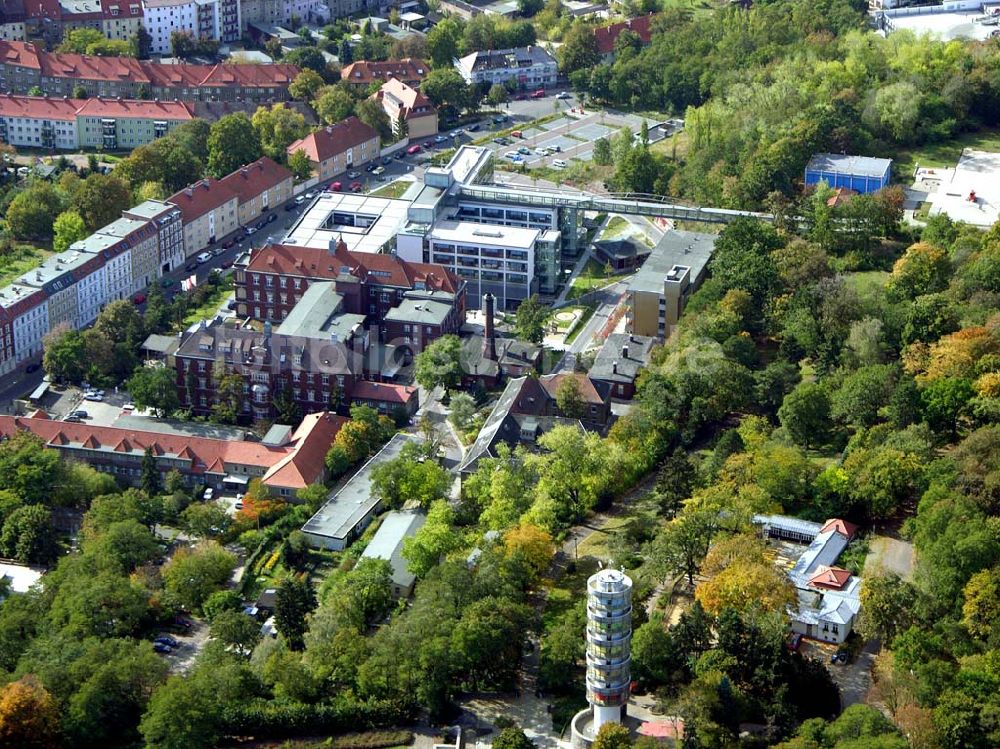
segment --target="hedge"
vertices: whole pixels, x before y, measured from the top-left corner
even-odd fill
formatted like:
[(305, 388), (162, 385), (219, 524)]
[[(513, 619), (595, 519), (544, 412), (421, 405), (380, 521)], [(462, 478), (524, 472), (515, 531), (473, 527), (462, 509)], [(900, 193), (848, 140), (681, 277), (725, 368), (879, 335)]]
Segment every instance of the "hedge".
[(388, 701), (359, 702), (344, 700), (331, 704), (275, 703), (259, 700), (241, 704), (228, 705), (221, 715), (221, 729), (224, 734), (232, 736), (252, 736), (263, 739), (324, 732), (331, 733), (362, 730), (402, 725), (412, 722), (416, 715), (415, 705)]

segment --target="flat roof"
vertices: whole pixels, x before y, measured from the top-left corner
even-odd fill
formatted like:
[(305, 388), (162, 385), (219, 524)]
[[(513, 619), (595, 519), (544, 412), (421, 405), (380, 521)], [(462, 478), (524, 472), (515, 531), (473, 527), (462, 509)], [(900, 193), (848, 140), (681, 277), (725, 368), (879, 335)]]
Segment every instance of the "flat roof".
[(340, 489), (330, 493), (325, 503), (302, 527), (302, 531), (313, 535), (339, 539), (345, 539), (357, 525), (375, 508), (379, 500), (371, 491), (371, 478), (373, 470), (378, 466), (397, 458), (406, 444), (424, 442), (423, 438), (414, 434), (397, 433), (378, 453), (367, 461)]
[(98, 230), (100, 234), (123, 238), (147, 225), (147, 221), (126, 217), (122, 217)]
[(668, 231), (651, 251), (649, 256), (629, 283), (629, 290), (663, 293), (664, 281), (667, 274), (675, 265), (687, 266), (690, 270), (692, 279), (697, 278), (703, 271), (713, 253), (717, 235), (683, 231)]
[(313, 282), (276, 330), (276, 334), (296, 337), (323, 338), (336, 334), (339, 341), (346, 341), (355, 328), (363, 323), (365, 316), (353, 314), (339, 313), (344, 298), (336, 291), (334, 282)]
[(392, 568), (392, 583), (407, 589), (415, 580), (415, 575), (409, 571), (407, 562), (402, 555), (403, 542), (406, 538), (411, 537), (426, 523), (426, 517), (422, 512), (412, 510), (408, 511), (395, 511), (387, 513), (380, 526), (360, 557), (388, 560)]
[(134, 215), (151, 220), (161, 217), (164, 213), (179, 212), (177, 208), (171, 204), (162, 201), (152, 200), (148, 200), (126, 210), (125, 213)]
[(389, 310), (383, 318), (388, 321), (409, 322), (424, 325), (443, 325), (453, 308), (451, 303), (426, 299), (404, 298), (399, 305)]
[(378, 253), (386, 246), (391, 244), (406, 222), (409, 201), (360, 194), (336, 192), (323, 192), (318, 196), (301, 217), (290, 229), (281, 243), (317, 248), (328, 249), (333, 241), (342, 240), (350, 251)]
[[(935, 170), (943, 179), (936, 192), (929, 193), (928, 199), (931, 204), (930, 215), (945, 214), (955, 221), (962, 221), (975, 226), (988, 227), (996, 223), (1000, 217), (1000, 153), (965, 149), (954, 170)], [(975, 192), (975, 201), (968, 200)], [(945, 176), (951, 171), (950, 180)]]
[(428, 238), (440, 241), (467, 244), (500, 246), (505, 248), (528, 249), (533, 247), (540, 234), (539, 230), (535, 229), (505, 226), (465, 221), (439, 220), (428, 234)]
[(874, 177), (882, 177), (891, 166), (891, 159), (843, 154), (819, 153), (813, 155), (806, 168), (807, 171), (833, 172), (845, 174)]
[(8, 562), (0, 562), (0, 578), (7, 578), (10, 582), (10, 590), (17, 593), (26, 593), (33, 585), (39, 581), (44, 573), (44, 569)]
[(176, 436), (205, 438), (235, 441), (244, 441), (247, 435), (247, 431), (241, 428), (207, 423), (174, 421), (170, 420), (157, 419), (131, 414), (124, 413), (115, 420), (112, 426), (118, 429), (128, 429), (141, 432), (150, 432)]

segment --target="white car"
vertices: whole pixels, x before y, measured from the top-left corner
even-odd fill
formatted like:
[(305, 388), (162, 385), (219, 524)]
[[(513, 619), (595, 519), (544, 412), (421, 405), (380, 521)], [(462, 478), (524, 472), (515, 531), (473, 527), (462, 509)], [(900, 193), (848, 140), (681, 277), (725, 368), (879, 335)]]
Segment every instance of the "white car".
[(450, 133), (450, 137), (455, 138), (459, 137), (463, 134), (461, 130), (455, 130)]
[(504, 158), (512, 160), (519, 158), (519, 154), (515, 151), (508, 151), (504, 153)]
[(533, 152), (537, 155), (548, 155), (548, 151), (546, 148), (540, 147), (536, 147)]
[(566, 99), (570, 98), (570, 93), (564, 91), (559, 93), (556, 96), (557, 99)]
[(209, 252), (200, 252), (196, 257), (197, 262), (201, 264), (205, 263), (212, 259), (213, 255)]
[(257, 229), (253, 226), (249, 226), (245, 227), (245, 232), (248, 236), (251, 235), (257, 231)]
[(204, 500), (212, 500), (214, 495), (214, 491), (212, 487), (207, 487), (204, 491), (203, 496)]
[(96, 401), (98, 402), (103, 401), (103, 395), (95, 393), (86, 393), (84, 396), (84, 400), (92, 401)]
[(567, 167), (567, 161), (560, 159), (554, 159), (552, 162), (552, 166), (559, 169)]

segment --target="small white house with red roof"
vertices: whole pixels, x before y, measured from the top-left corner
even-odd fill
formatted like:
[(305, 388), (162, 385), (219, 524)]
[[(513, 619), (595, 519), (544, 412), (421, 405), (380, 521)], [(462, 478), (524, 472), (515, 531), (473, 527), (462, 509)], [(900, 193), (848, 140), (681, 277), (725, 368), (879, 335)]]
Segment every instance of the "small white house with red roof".
[(788, 573), (797, 593), (798, 607), (789, 611), (792, 631), (807, 637), (838, 644), (843, 642), (850, 633), (860, 610), (860, 590), (862, 580), (846, 569), (836, 566), (837, 561), (857, 532), (858, 526), (838, 518), (829, 519), (823, 524), (780, 515), (755, 515), (753, 521), (767, 537), (809, 544)]

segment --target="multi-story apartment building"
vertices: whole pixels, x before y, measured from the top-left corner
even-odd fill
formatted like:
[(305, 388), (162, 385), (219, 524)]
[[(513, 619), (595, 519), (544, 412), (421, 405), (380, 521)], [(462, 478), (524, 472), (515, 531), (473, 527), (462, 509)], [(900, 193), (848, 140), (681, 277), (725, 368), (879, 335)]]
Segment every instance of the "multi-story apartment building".
[(315, 173), (322, 182), (357, 166), (365, 164), (380, 155), (379, 137), (375, 130), (353, 115), (334, 125), (330, 125), (313, 132), (288, 146), (287, 151), (289, 156), (300, 150), (304, 151), (309, 159)]
[(48, 300), (43, 290), (15, 282), (0, 290), (0, 305), (11, 322), (13, 338), (14, 364), (42, 353), (43, 337), (49, 331)]
[(107, 38), (112, 40), (129, 41), (136, 37), (143, 22), (142, 6), (140, 0), (101, 0), (102, 14), (102, 31)]
[(212, 178), (206, 178), (172, 195), (167, 202), (179, 209), (182, 217), (185, 257), (196, 254), (215, 241), (232, 233), (239, 227), (238, 218), (238, 197), (229, 187)]
[(250, 479), (258, 478), (274, 493), (293, 500), (297, 490), (326, 479), (323, 457), (346, 419), (326, 412), (309, 413), (297, 429), (275, 430), (260, 441), (214, 438), (171, 432), (145, 431), (132, 428), (107, 427), (53, 420), (40, 413), (26, 417), (0, 416), (0, 436), (7, 438), (23, 430), (38, 436), (50, 449), (55, 449), (65, 458), (84, 462), (125, 482), (135, 485), (139, 483), (146, 448), (150, 448), (162, 475), (178, 470), (188, 485), (236, 489), (244, 488)]
[(13, 324), (7, 308), (0, 303), (0, 376), (8, 374), (16, 367), (16, 358), (14, 346)]
[[(121, 239), (112, 235), (97, 232), (71, 245), (70, 251), (100, 255), (104, 258), (103, 275), (104, 288), (98, 293), (89, 295), (96, 300), (98, 310), (108, 301), (127, 299), (133, 292), (134, 285), (132, 275), (132, 248)], [(86, 289), (85, 278), (77, 281), (78, 288)]]
[(172, 55), (171, 38), (172, 33), (187, 33), (197, 38), (226, 42), (234, 41), (240, 37), (239, 0), (142, 0), (144, 15), (144, 23), (151, 37), (151, 51), (156, 54)]
[(218, 183), (236, 195), (238, 202), (238, 224), (244, 226), (256, 221), (261, 214), (280, 206), (293, 197), (294, 176), (291, 172), (268, 157), (262, 157), (256, 161), (220, 179)]
[(3, 0), (0, 4), (0, 40), (7, 41), (23, 41), (25, 37), (25, 22), (27, 17), (24, 0)]
[(129, 249), (131, 287), (124, 293), (132, 294), (148, 287), (160, 277), (159, 247), (156, 224), (150, 220), (141, 220), (123, 217), (100, 229), (96, 235), (112, 238)]
[(438, 132), (438, 114), (436, 109), (427, 97), (418, 90), (394, 78), (387, 81), (374, 96), (381, 104), (388, 117), (395, 135), (400, 136), (401, 123), (405, 123), (406, 134), (413, 140), (422, 139)]
[(32, 43), (0, 41), (0, 89), (25, 95), (36, 86), (50, 96), (71, 96), (78, 85), (85, 90), (88, 97), (174, 99), (186, 101), (232, 101), (269, 102), (289, 100), (288, 87), (300, 71), (295, 65), (218, 64), (214, 65), (165, 64), (122, 57), (95, 57), (75, 54), (51, 53)]
[(0, 95), (0, 140), (13, 146), (54, 150), (76, 150), (79, 146), (77, 123), (77, 113), (82, 105), (82, 101), (39, 97)]
[(195, 118), (193, 111), (189, 104), (176, 101), (114, 100), (97, 97), (82, 102), (77, 114), (77, 127), (80, 146), (98, 148), (105, 150), (131, 150), (168, 134), (172, 129)]
[[(150, 222), (154, 228), (158, 250), (159, 275), (170, 271), (184, 264), (185, 257), (184, 248), (184, 240), (181, 211), (169, 203), (153, 200), (148, 200), (123, 212), (123, 218), (142, 222)], [(139, 278), (134, 269), (133, 274), (134, 278)]]
[(84, 146), (109, 150), (130, 150), (165, 135), (176, 126), (195, 118), (189, 104), (173, 101), (167, 102), (94, 98), (84, 100), (8, 95), (0, 96), (0, 140), (12, 145), (55, 150), (76, 150)]
[(536, 45), (510, 49), (477, 51), (455, 60), (455, 67), (467, 82), (481, 85), (506, 84), (512, 80), (522, 89), (544, 88), (555, 84), (558, 76), (558, 66), (554, 57), (544, 49)]
[(355, 90), (367, 91), (373, 82), (380, 84), (394, 79), (414, 88), (418, 88), (430, 71), (428, 64), (422, 60), (415, 58), (405, 58), (401, 60), (389, 61), (373, 61), (361, 60), (353, 62), (342, 68), (340, 78)]

